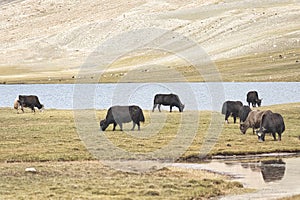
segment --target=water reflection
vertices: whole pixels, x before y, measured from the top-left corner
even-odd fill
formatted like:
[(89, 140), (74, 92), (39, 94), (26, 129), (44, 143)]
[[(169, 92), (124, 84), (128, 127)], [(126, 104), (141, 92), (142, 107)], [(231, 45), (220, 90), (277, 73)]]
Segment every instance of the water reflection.
[(234, 195), (222, 197), (221, 199), (230, 200), (259, 199), (275, 199), (287, 196), (288, 195), (295, 195), (300, 194), (300, 157), (278, 157), (273, 159), (269, 158), (268, 160), (260, 158), (246, 161), (242, 159), (238, 160), (213, 160), (209, 162), (199, 164), (197, 163), (176, 163), (171, 165), (182, 168), (197, 169), (210, 171), (222, 174), (230, 175), (233, 179), (231, 180), (241, 182), (245, 187), (249, 188), (258, 189), (254, 193), (250, 193), (239, 195)]
[[(283, 179), (286, 174), (286, 160), (294, 160), (291, 158), (275, 158), (271, 159), (271, 158), (264, 159), (260, 159), (250, 160), (246, 161), (244, 160), (214, 160), (208, 161), (204, 163), (199, 164), (193, 163), (176, 163), (172, 165), (186, 168), (199, 169), (206, 170), (223, 174), (229, 175), (240, 180), (246, 187), (259, 188), (263, 187), (271, 183), (275, 182), (279, 182)], [(300, 162), (300, 158), (295, 158), (295, 162)]]
[[(276, 199), (288, 196), (296, 195), (300, 194), (300, 170), (299, 166), (300, 162), (300, 157), (293, 157), (289, 158), (281, 158), (270, 160), (255, 161), (245, 162), (235, 161), (236, 164), (241, 166), (244, 170), (244, 171), (237, 168), (233, 170), (235, 174), (241, 173), (241, 176), (237, 180), (243, 183), (245, 187), (255, 188), (257, 191), (253, 193), (249, 193), (245, 194), (237, 195), (226, 196), (221, 198), (223, 200), (233, 200), (256, 199)], [(231, 167), (227, 167), (229, 168), (234, 169)]]
[(275, 160), (270, 160), (254, 162), (241, 163), (241, 166), (244, 168), (249, 168), (254, 172), (261, 172), (264, 182), (269, 183), (267, 182), (272, 182), (281, 180), (284, 176), (286, 167), (286, 163), (281, 159), (273, 159)]

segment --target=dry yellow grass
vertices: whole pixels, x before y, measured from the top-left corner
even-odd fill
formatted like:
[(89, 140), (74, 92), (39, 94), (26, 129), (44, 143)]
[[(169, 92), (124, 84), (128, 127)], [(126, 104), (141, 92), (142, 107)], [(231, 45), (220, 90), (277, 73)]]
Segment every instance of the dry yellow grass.
[[(133, 199), (164, 199), (207, 198), (230, 193), (237, 193), (249, 191), (242, 188), (242, 184), (224, 181), (227, 178), (195, 170), (185, 170), (174, 168), (163, 168), (156, 171), (146, 172), (139, 174), (117, 171), (103, 165), (88, 152), (83, 142), (79, 139), (74, 122), (73, 110), (47, 110), (42, 113), (38, 112), (34, 114), (28, 110), (23, 114), (17, 114), (11, 109), (1, 109), (0, 116), (0, 130), (2, 137), (0, 144), (0, 197), (5, 199), (16, 198), (37, 198), (41, 199), (50, 198), (78, 198)], [(222, 132), (215, 140), (211, 138), (215, 143), (209, 155), (226, 154), (249, 154), (267, 152), (299, 152), (299, 118), (300, 106), (298, 102), (294, 104), (278, 105), (261, 108), (270, 109), (283, 115), (286, 125), (286, 130), (283, 135), (281, 143), (273, 140), (271, 136), (266, 136), (266, 142), (260, 144), (255, 136), (250, 133), (243, 135), (239, 132), (238, 124), (230, 124), (224, 125)], [(166, 114), (166, 120), (163, 127), (156, 134), (149, 138), (137, 138), (134, 134), (144, 134), (152, 131), (149, 116), (149, 111), (145, 111), (146, 123), (142, 125), (142, 131), (127, 132), (131, 128), (131, 124), (127, 124), (124, 128), (124, 132), (117, 131), (113, 132), (111, 126), (104, 132), (98, 132), (111, 140), (117, 147), (133, 152), (148, 153), (165, 145), (177, 135), (173, 130), (178, 128), (182, 115), (191, 115), (190, 111), (182, 113), (175, 112), (169, 113), (154, 113), (152, 122), (162, 114)], [(207, 137), (207, 131), (211, 122), (211, 112), (203, 111), (198, 113), (200, 117), (197, 132), (192, 143), (181, 158), (185, 159), (199, 156), (199, 150)], [(97, 119), (105, 117), (106, 111), (96, 111)], [(25, 173), (26, 167), (34, 167), (38, 173)], [(185, 124), (187, 128), (196, 124)]]

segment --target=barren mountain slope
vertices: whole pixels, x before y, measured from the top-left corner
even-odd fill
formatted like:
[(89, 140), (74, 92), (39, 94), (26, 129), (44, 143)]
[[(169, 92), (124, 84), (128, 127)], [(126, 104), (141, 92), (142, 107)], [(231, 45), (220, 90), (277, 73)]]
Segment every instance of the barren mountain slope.
[[(231, 77), (233, 71), (239, 71), (251, 81), (276, 80), (289, 80), (298, 81), (300, 74), (300, 2), (295, 0), (245, 0), (241, 1), (235, 0), (192, 0), (188, 1), (170, 0), (140, 0), (124, 1), (120, 0), (100, 1), (77, 1), (45, 0), (41, 1), (31, 0), (1, 1), (0, 6), (0, 82), (44, 82), (56, 80), (68, 80), (76, 77), (79, 67), (85, 63), (91, 53), (104, 42), (128, 31), (137, 30), (145, 28), (156, 28), (169, 30), (186, 37), (198, 43), (216, 64), (225, 81), (236, 80), (242, 80), (240, 73), (235, 77)], [(155, 51), (146, 53), (133, 53), (122, 58), (114, 64), (114, 69), (109, 69), (110, 73), (126, 71), (134, 66), (159, 64), (179, 67), (187, 67), (187, 63), (180, 61), (168, 53)], [(192, 77), (195, 72), (192, 71), (186, 75), (190, 76), (192, 81), (202, 81)], [(128, 38), (129, 41), (135, 38)]]

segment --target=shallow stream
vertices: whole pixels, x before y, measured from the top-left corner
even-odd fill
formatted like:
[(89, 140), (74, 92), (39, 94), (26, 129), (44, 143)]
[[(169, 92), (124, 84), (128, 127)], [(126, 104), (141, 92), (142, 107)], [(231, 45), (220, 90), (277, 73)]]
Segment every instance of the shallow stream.
[(231, 176), (233, 181), (238, 181), (242, 183), (244, 187), (256, 189), (256, 192), (239, 195), (234, 195), (222, 197), (219, 199), (226, 200), (234, 200), (257, 199), (261, 200), (264, 199), (274, 199), (300, 194), (300, 157), (279, 157), (273, 158), (258, 158), (249, 160), (245, 160), (246, 158), (228, 158), (213, 160), (206, 163), (176, 163), (171, 165), (182, 168), (199, 169)]

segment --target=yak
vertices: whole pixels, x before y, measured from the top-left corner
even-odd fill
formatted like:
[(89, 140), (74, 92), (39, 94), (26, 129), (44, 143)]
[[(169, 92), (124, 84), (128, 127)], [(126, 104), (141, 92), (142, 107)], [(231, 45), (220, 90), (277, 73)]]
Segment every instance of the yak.
[(259, 142), (260, 141), (265, 141), (265, 134), (267, 133), (271, 133), (275, 141), (276, 141), (276, 133), (278, 133), (278, 140), (281, 141), (281, 136), (282, 134), (285, 130), (285, 124), (282, 116), (278, 113), (272, 113), (269, 112), (262, 115), (261, 122), (259, 130), (257, 132)]
[(133, 126), (131, 130), (135, 130), (134, 129), (137, 123), (138, 127), (138, 130), (140, 130), (140, 122), (144, 122), (145, 120), (142, 109), (139, 106), (133, 105), (129, 106), (113, 106), (108, 109), (107, 114), (105, 119), (100, 121), (100, 126), (102, 131), (105, 131), (107, 127), (111, 124), (113, 124), (113, 131), (115, 131), (116, 126), (119, 124), (121, 132), (123, 129), (122, 123), (127, 123), (133, 121)]
[(152, 112), (154, 112), (154, 110), (157, 106), (158, 104), (158, 108), (159, 112), (161, 112), (161, 108), (160, 110), (161, 105), (170, 106), (170, 112), (172, 112), (172, 107), (174, 106), (178, 108), (179, 110), (179, 112), (183, 112), (184, 106), (184, 104), (182, 104), (178, 96), (179, 95), (173, 94), (156, 94), (154, 98), (154, 103), (153, 107)]
[(244, 122), (248, 116), (248, 115), (251, 111), (251, 108), (248, 106), (245, 105), (241, 107), (239, 111), (239, 115), (238, 115), (240, 119), (240, 122)]
[(38, 97), (34, 95), (19, 95), (17, 99), (15, 100), (14, 104), (14, 108), (18, 110), (19, 106), (20, 106), (23, 113), (24, 113), (24, 107), (28, 107), (31, 108), (32, 111), (35, 112), (35, 107), (37, 107), (41, 112), (44, 107), (44, 105), (40, 103)]
[(243, 105), (241, 101), (227, 101), (223, 103), (222, 109), (221, 113), (225, 115), (225, 122), (229, 123), (228, 122), (228, 118), (231, 114), (232, 115), (234, 119), (234, 123), (236, 123), (236, 119), (239, 115), (239, 111)]
[(244, 135), (249, 127), (253, 129), (253, 134), (255, 134), (255, 129), (258, 129), (260, 127), (262, 115), (265, 113), (269, 112), (273, 112), (269, 110), (265, 111), (254, 110), (250, 112), (249, 113), (245, 121), (240, 123), (240, 130)]
[(262, 99), (259, 99), (258, 96), (258, 92), (256, 91), (249, 91), (247, 94), (246, 102), (247, 100), (249, 107), (251, 103), (252, 105), (252, 107), (256, 107), (256, 103), (257, 104), (259, 108), (261, 105)]

